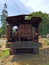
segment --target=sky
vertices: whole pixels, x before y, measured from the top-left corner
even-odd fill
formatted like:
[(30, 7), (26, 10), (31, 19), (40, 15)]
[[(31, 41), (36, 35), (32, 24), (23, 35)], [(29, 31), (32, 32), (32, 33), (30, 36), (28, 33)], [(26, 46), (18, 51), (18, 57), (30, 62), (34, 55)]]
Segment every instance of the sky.
[[(1, 14), (1, 13), (4, 7), (4, 3), (8, 4), (7, 5), (8, 16), (11, 16), (23, 14), (28, 14), (32, 12), (39, 11), (40, 11), (44, 12), (49, 13), (49, 0), (0, 0), (0, 16)], [(0, 25), (1, 27), (1, 23), (0, 21)]]

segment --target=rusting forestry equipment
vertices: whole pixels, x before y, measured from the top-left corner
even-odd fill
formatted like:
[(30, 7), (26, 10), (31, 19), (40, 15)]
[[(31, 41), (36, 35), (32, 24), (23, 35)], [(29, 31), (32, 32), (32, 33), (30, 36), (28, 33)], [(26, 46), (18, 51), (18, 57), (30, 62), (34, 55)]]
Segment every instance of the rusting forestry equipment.
[[(29, 52), (34, 53), (38, 53), (39, 51), (39, 47), (41, 47), (41, 43), (38, 42), (38, 38), (39, 34), (38, 32), (39, 24), (42, 20), (41, 17), (33, 17), (29, 20), (24, 18), (27, 16), (31, 16), (29, 15), (18, 15), (16, 16), (7, 17), (7, 19), (6, 20), (8, 24), (7, 25), (7, 42), (6, 47), (10, 48), (10, 54), (16, 54), (18, 52), (19, 53), (24, 52), (22, 53), (27, 52), (28, 53)], [(17, 28), (14, 34), (12, 30), (12, 28), (15, 26), (17, 26)]]

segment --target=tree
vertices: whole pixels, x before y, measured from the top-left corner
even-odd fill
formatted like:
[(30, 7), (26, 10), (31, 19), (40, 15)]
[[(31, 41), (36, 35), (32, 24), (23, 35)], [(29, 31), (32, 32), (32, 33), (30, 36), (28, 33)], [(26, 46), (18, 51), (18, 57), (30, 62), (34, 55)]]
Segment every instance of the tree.
[(44, 13), (43, 14), (40, 10), (40, 12), (34, 12), (29, 15), (33, 15), (28, 17), (30, 20), (32, 16), (33, 17), (41, 17), (42, 19), (42, 21), (39, 26), (39, 31), (41, 35), (45, 35), (49, 33), (49, 19), (48, 14)]
[(6, 9), (7, 9), (7, 6), (5, 2), (4, 7), (3, 11), (2, 9), (1, 19), (2, 25), (1, 30), (2, 28), (2, 34), (4, 34), (5, 36), (6, 32), (6, 19), (8, 15), (8, 13)]

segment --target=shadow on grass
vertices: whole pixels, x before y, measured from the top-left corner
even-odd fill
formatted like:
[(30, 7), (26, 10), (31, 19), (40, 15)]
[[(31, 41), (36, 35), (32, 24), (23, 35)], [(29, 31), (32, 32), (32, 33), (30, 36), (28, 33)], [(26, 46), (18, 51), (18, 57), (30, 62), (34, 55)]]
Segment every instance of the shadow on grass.
[(42, 56), (42, 54), (35, 54), (37, 55), (29, 54), (16, 54), (16, 56), (15, 54), (11, 60), (11, 62), (16, 62), (22, 65), (27, 65), (25, 64), (34, 65), (49, 65), (49, 59), (48, 61), (45, 55)]

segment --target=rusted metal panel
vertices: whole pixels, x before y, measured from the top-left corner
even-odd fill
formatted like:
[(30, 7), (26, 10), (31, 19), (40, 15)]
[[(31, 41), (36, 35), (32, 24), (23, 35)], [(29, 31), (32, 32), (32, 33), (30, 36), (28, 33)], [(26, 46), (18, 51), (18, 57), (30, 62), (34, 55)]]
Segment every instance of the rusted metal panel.
[[(33, 17), (29, 20), (25, 20), (25, 16), (28, 16), (26, 15), (17, 15), (19, 16), (15, 16), (7, 17), (6, 21), (10, 24), (15, 25), (19, 26), (18, 25), (20, 24), (27, 23), (31, 24), (30, 23), (34, 26), (38, 26), (38, 24), (42, 21), (41, 17)], [(30, 15), (29, 14), (29, 16), (30, 16)]]
[(36, 42), (28, 41), (23, 41), (19, 42), (21, 41), (17, 41), (15, 42), (10, 45), (12, 49), (13, 48), (17, 49), (21, 48), (19, 49), (24, 48), (38, 48), (42, 47), (41, 43), (37, 42), (36, 44)]
[[(8, 43), (6, 43), (10, 46), (9, 47), (12, 51), (12, 53), (15, 53), (15, 49), (25, 49), (23, 48), (28, 49), (34, 48), (37, 49), (42, 46), (41, 43), (38, 42), (38, 40), (39, 32), (38, 34), (39, 23), (43, 20), (39, 17), (33, 17), (29, 20), (26, 20), (25, 17), (27, 15), (17, 15), (19, 16), (15, 16), (9, 17), (6, 19), (9, 25), (7, 27), (7, 35)], [(18, 26), (18, 28), (14, 36), (12, 33), (12, 26)], [(32, 27), (35, 27), (35, 31), (33, 31)], [(9, 43), (10, 43), (10, 44), (9, 45)], [(36, 49), (36, 51), (37, 51), (37, 50)]]
[(12, 36), (12, 27), (9, 23), (7, 26), (7, 40), (10, 41)]

